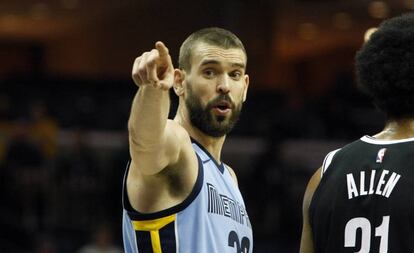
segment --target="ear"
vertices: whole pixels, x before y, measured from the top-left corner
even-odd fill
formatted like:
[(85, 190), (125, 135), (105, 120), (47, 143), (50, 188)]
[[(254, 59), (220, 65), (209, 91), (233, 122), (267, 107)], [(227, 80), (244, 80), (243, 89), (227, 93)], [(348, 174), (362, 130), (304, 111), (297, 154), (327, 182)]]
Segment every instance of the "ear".
[(176, 69), (174, 71), (174, 85), (173, 83), (174, 92), (175, 92), (177, 96), (179, 96), (183, 95), (184, 91), (184, 83), (183, 85), (185, 78), (185, 72), (184, 70)]
[(245, 81), (245, 85), (243, 93), (243, 102), (245, 102), (247, 97), (247, 92), (249, 84), (249, 76), (246, 74), (244, 77)]

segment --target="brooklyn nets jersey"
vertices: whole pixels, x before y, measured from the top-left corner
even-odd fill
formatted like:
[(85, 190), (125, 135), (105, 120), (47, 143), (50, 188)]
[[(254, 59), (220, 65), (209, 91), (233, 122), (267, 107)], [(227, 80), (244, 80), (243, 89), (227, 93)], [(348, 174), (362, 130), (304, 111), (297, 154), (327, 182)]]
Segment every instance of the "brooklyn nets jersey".
[(193, 146), (197, 155), (199, 164), (198, 178), (192, 191), (186, 200), (180, 204), (160, 212), (149, 214), (142, 214), (133, 209), (127, 197), (125, 179), (123, 188), (123, 236), (125, 253), (145, 253), (149, 252), (160, 253), (170, 253), (174, 252), (187, 253), (242, 253), (252, 252), (253, 245), (252, 230), (242, 196), (231, 175), (224, 164), (218, 164), (210, 154), (200, 145), (193, 141)]
[(365, 135), (361, 139), (328, 154), (322, 167), (322, 177), (320, 183), (313, 196), (309, 209), (309, 216), (312, 229), (315, 249), (316, 253), (349, 253), (403, 253), (414, 252), (414, 138), (393, 141), (376, 139)]

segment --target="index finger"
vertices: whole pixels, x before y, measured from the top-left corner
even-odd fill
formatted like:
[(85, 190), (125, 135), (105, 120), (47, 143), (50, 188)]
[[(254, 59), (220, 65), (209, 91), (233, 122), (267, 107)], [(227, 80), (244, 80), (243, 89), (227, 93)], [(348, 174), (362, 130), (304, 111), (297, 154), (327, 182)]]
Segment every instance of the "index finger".
[(165, 46), (163, 42), (159, 41), (157, 41), (155, 45), (155, 46), (159, 53), (159, 55), (161, 58), (165, 57), (169, 55), (169, 51), (167, 47)]

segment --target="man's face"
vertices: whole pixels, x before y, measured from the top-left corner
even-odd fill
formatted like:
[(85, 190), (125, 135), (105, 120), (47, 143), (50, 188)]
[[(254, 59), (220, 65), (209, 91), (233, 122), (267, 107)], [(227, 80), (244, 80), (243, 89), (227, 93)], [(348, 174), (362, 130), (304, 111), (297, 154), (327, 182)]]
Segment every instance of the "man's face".
[(185, 102), (191, 123), (197, 128), (206, 134), (213, 137), (220, 137), (229, 133), (236, 123), (240, 115), (242, 104), (245, 99), (249, 79), (245, 73), (246, 59), (244, 52), (240, 49), (225, 49), (215, 46), (201, 43), (196, 46), (193, 52), (191, 62), (191, 70), (186, 77), (186, 89)]
[[(191, 123), (200, 130), (206, 134), (213, 137), (220, 137), (225, 135), (231, 131), (238, 120), (240, 113), (241, 113), (242, 103), (240, 103), (236, 106), (234, 102), (230, 98), (227, 94), (218, 95), (218, 96), (210, 101), (204, 106), (202, 105), (199, 97), (195, 94), (191, 87), (191, 84), (189, 84), (187, 90), (187, 99), (185, 100), (189, 115)], [(220, 107), (227, 111), (227, 110), (231, 110), (231, 113), (222, 113)]]

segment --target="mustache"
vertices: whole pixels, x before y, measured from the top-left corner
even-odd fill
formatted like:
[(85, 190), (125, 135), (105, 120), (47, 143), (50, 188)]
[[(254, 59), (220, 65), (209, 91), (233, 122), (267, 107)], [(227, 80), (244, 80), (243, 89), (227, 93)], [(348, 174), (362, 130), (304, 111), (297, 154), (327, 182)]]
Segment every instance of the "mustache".
[(207, 106), (207, 108), (211, 108), (218, 104), (219, 103), (223, 102), (223, 101), (227, 102), (230, 106), (230, 108), (234, 108), (236, 107), (235, 104), (229, 96), (230, 95), (225, 94), (221, 94), (219, 95), (208, 103)]

